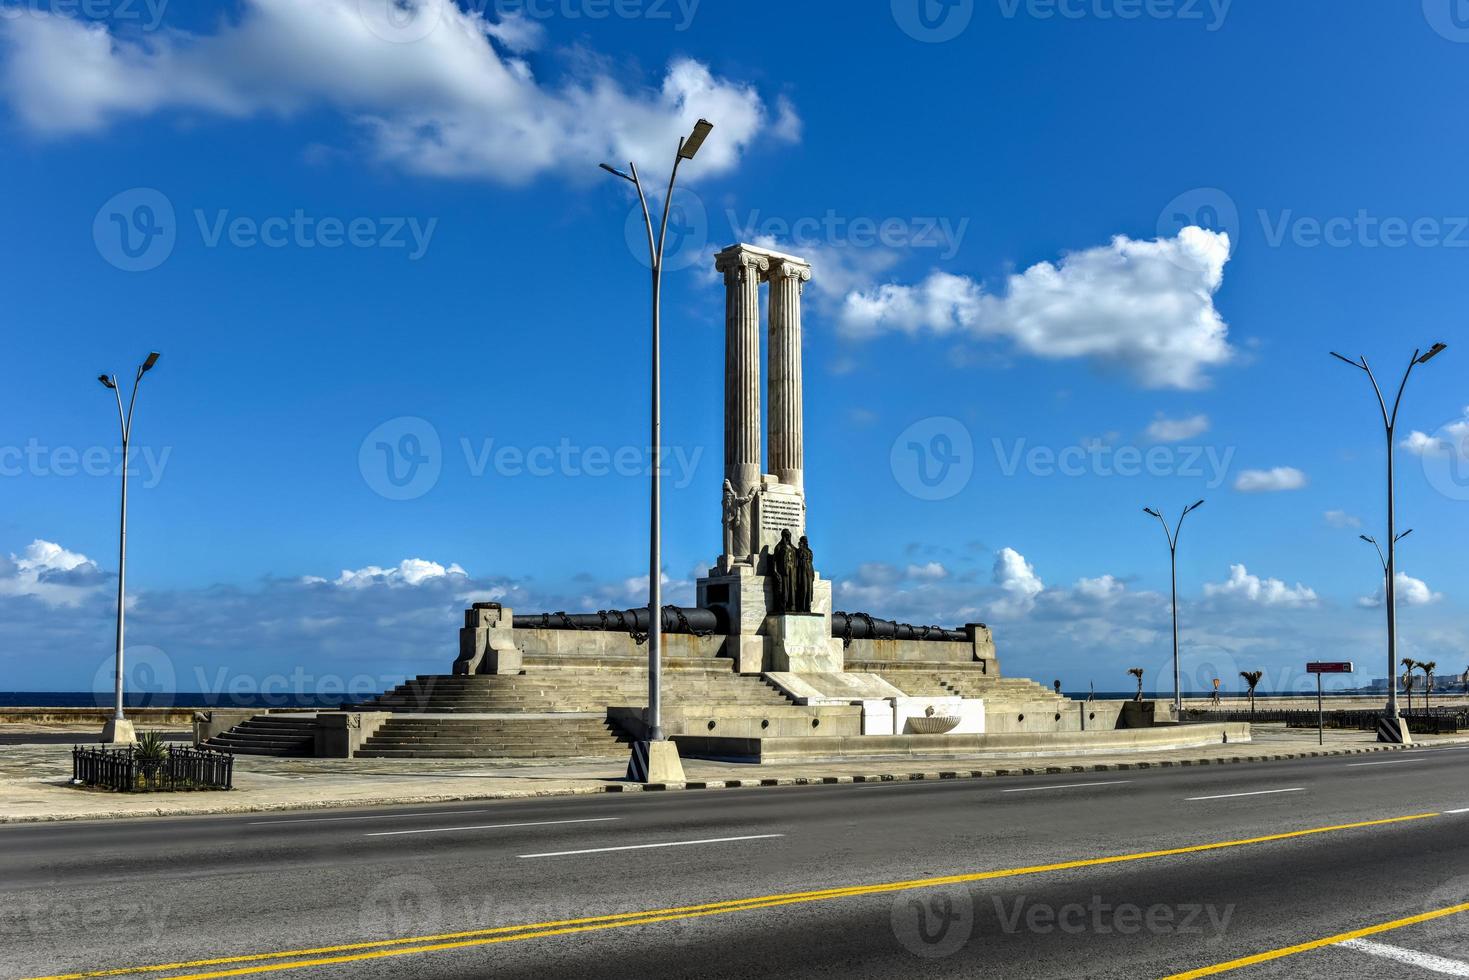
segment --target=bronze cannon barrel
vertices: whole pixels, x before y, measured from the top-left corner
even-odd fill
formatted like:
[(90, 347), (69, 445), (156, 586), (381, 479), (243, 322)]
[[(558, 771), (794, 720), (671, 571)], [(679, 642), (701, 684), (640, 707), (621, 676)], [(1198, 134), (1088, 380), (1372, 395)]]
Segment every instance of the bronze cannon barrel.
[(832, 635), (846, 640), (859, 639), (885, 639), (960, 642), (967, 642), (970, 638), (965, 629), (951, 629), (934, 626), (917, 626), (873, 617), (864, 613), (852, 613), (837, 611), (832, 614)]
[[(649, 626), (649, 610), (645, 607), (631, 610), (604, 610), (593, 613), (572, 613), (560, 612), (514, 615), (514, 627), (518, 629), (551, 629), (639, 633), (647, 634)], [(728, 633), (728, 620), (723, 610), (705, 609), (667, 605), (662, 608), (662, 633), (700, 635)]]

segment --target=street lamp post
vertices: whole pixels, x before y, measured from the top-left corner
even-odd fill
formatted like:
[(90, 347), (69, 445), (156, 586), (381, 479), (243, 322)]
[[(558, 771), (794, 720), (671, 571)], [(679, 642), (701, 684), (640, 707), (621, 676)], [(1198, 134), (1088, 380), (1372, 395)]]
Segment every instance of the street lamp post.
[(114, 716), (103, 725), (102, 741), (106, 743), (131, 743), (136, 741), (133, 725), (124, 717), (124, 658), (125, 586), (129, 448), (134, 409), (139, 386), (144, 375), (154, 367), (160, 356), (158, 352), (151, 352), (143, 364), (138, 367), (126, 412), (124, 412), (116, 377), (104, 373), (98, 376), (99, 382), (114, 392), (119, 416), (122, 444), (121, 497), (120, 512), (118, 586), (115, 644)]
[(1174, 709), (1175, 719), (1181, 719), (1182, 713), (1178, 632), (1176, 552), (1179, 535), (1184, 518), (1190, 513), (1204, 504), (1202, 499), (1188, 506), (1182, 511), (1174, 528), (1170, 530), (1167, 522), (1158, 510), (1150, 507), (1145, 507), (1144, 512), (1158, 519), (1163, 526), (1170, 550), (1173, 660), (1174, 700)]
[(633, 184), (636, 189), (646, 227), (651, 269), (651, 440), (653, 459), (650, 494), (648, 669), (649, 684), (646, 740), (634, 743), (627, 778), (637, 781), (682, 781), (683, 775), (675, 746), (666, 740), (661, 724), (661, 489), (660, 485), (661, 451), (661, 370), (660, 311), (662, 262), (669, 215), (678, 168), (682, 161), (693, 159), (712, 129), (712, 124), (701, 118), (695, 124), (689, 136), (680, 138), (669, 180), (656, 237), (648, 204), (635, 164), (629, 162), (629, 173), (603, 163), (600, 168)]
[(1378, 734), (1378, 741), (1399, 744), (1411, 744), (1411, 737), (1399, 714), (1396, 685), (1392, 682), (1396, 672), (1397, 652), (1395, 587), (1396, 583), (1395, 545), (1400, 536), (1395, 531), (1395, 425), (1404, 390), (1414, 367), (1426, 363), (1447, 348), (1444, 343), (1435, 343), (1425, 352), (1415, 349), (1402, 378), (1390, 412), (1369, 363), (1361, 356), (1356, 362), (1334, 351), (1330, 353), (1339, 360), (1362, 371), (1368, 376), (1379, 406), (1386, 436), (1387, 458), (1387, 546), (1384, 566), (1387, 627), (1388, 700)]

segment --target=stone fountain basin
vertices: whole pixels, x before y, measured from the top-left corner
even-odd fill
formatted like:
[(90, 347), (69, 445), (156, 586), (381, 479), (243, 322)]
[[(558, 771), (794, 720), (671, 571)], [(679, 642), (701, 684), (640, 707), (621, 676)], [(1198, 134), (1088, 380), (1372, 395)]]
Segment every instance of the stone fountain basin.
[(918, 734), (946, 734), (959, 725), (961, 719), (954, 716), (946, 716), (932, 715), (920, 717), (912, 717), (907, 720), (907, 726), (911, 733)]

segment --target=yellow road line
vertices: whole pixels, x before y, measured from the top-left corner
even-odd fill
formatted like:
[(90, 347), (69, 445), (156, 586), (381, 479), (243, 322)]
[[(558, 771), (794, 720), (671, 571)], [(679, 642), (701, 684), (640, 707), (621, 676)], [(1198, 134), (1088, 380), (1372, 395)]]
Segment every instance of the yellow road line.
[[(609, 929), (787, 905), (1093, 867), (1282, 841), (1335, 832), (1391, 825), (1435, 817), (1438, 813), (1419, 814), (1319, 827), (1250, 838), (1071, 861), (869, 885), (849, 886), (610, 915), (337, 945), (38, 977), (28, 980), (75, 980), (251, 963), (257, 965), (177, 977), (170, 980), (194, 980), (259, 973), (506, 942), (516, 940)], [(264, 963), (260, 961), (287, 959), (291, 962)]]
[(1170, 976), (1164, 980), (1193, 980), (1291, 956), (1344, 942), (1406, 927), (1469, 911), (1469, 903), (1464, 903), (1312, 941), (1278, 949)]

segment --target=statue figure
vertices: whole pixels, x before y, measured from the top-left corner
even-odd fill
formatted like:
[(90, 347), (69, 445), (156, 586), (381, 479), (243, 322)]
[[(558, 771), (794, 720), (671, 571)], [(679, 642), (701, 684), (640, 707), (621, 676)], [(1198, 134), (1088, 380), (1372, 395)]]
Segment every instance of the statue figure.
[(743, 557), (753, 552), (748, 529), (748, 506), (755, 496), (754, 490), (743, 496), (736, 494), (730, 481), (725, 479), (723, 489), (723, 508), (722, 521), (724, 532), (724, 554), (730, 558)]
[(787, 529), (782, 531), (780, 539), (772, 551), (769, 567), (775, 586), (775, 611), (783, 613), (796, 611), (796, 582), (798, 567), (798, 556), (796, 547), (792, 543), (791, 532)]
[(815, 577), (813, 552), (809, 545), (808, 538), (803, 535), (799, 540), (797, 552), (797, 562), (795, 600), (795, 611), (809, 613), (813, 610)]

